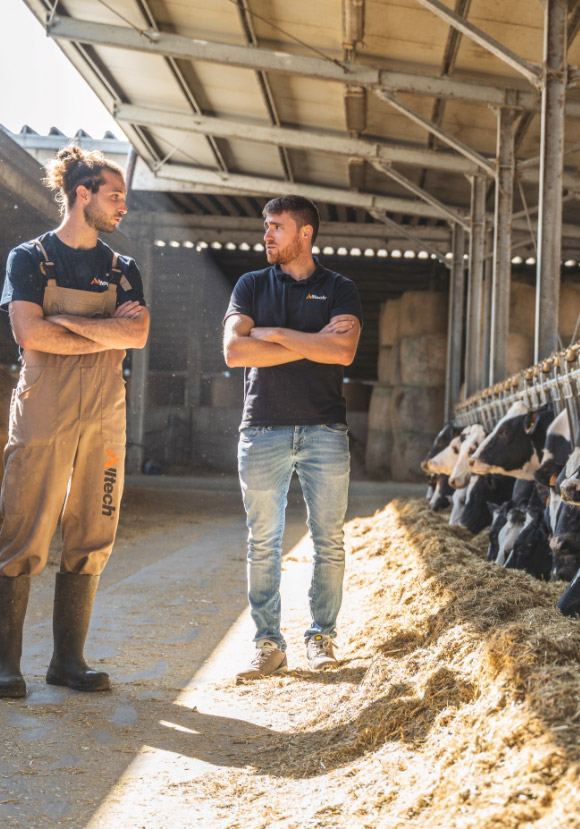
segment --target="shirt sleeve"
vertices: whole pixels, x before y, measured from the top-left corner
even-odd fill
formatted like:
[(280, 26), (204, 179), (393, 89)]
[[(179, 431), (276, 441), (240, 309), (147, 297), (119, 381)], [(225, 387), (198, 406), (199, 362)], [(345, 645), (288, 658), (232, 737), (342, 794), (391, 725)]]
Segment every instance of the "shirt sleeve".
[(223, 319), (223, 324), (231, 316), (237, 314), (242, 314), (254, 319), (253, 298), (254, 293), (253, 288), (253, 281), (249, 274), (244, 274), (237, 282), (232, 293), (229, 304)]
[(363, 321), (362, 306), (358, 290), (354, 282), (344, 277), (339, 283), (335, 292), (334, 301), (330, 314), (331, 318), (343, 314), (350, 314), (356, 316), (359, 320), (362, 327)]
[(122, 272), (122, 276), (119, 282), (117, 297), (117, 307), (127, 301), (138, 301), (142, 307), (146, 305), (141, 275), (138, 267), (133, 259), (119, 258), (119, 266)]
[(45, 280), (40, 271), (39, 263), (30, 252), (21, 247), (13, 249), (9, 254), (6, 267), (6, 274), (0, 304), (1, 309), (7, 311), (11, 302), (23, 300), (36, 303), (42, 307), (44, 295)]

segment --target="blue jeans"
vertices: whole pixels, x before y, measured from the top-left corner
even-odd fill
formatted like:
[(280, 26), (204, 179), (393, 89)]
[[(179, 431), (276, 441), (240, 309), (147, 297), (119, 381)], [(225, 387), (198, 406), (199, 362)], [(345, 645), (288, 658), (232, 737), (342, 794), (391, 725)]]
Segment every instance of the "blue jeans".
[(314, 548), (313, 569), (309, 593), (311, 624), (304, 634), (306, 639), (316, 633), (336, 635), (335, 624), (341, 604), (344, 569), (344, 548), (343, 525), (347, 507), (350, 461), (347, 430), (343, 423), (330, 425), (249, 427), (241, 430), (238, 451), (238, 467), (248, 529), (248, 592), (251, 614), (256, 626), (255, 642), (266, 639), (276, 642), (283, 651), (286, 646), (280, 627), (281, 606), (280, 593), (282, 542), (289, 485), (294, 469), (298, 475), (307, 509), (307, 522)]

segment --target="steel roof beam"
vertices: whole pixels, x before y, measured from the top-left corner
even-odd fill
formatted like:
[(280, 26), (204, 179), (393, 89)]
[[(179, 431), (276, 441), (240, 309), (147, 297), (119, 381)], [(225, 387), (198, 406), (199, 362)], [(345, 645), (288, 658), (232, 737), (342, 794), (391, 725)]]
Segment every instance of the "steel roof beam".
[(389, 164), (374, 161), (374, 167), (401, 185), (401, 186), (427, 203), (437, 208), (446, 215), (449, 222), (461, 224), (467, 230), (469, 230), (469, 221), (454, 210), (448, 207), (431, 194), (396, 170)]
[(366, 138), (350, 138), (341, 133), (305, 130), (285, 127), (272, 127), (208, 116), (200, 116), (142, 107), (126, 104), (118, 104), (112, 113), (119, 123), (137, 124), (151, 128), (166, 128), (189, 132), (268, 143), (295, 149), (306, 149), (363, 158), (372, 163), (376, 161), (387, 163), (393, 162), (462, 174), (474, 174), (478, 168), (473, 162), (456, 155), (436, 151), (391, 144)]
[(450, 266), (441, 252), (428, 245), (414, 232), (408, 230), (400, 224), (389, 218), (385, 211), (372, 211), (373, 218), (383, 223), (394, 232), (415, 244), (423, 244), (425, 250), (435, 256), (441, 264), (449, 268)]
[[(290, 185), (282, 180), (228, 173), (176, 164), (164, 164), (154, 174), (142, 164), (137, 164), (133, 185), (134, 190), (157, 190), (187, 192), (193, 186), (204, 185), (213, 189), (214, 187), (271, 197), (273, 194), (286, 192), (290, 188), (293, 194), (305, 196), (314, 200), (353, 207), (360, 207), (367, 210), (380, 210), (432, 218), (447, 220), (447, 216), (441, 209), (423, 202), (362, 192), (358, 193), (345, 189), (295, 182)], [(459, 208), (454, 208), (464, 221), (466, 213)]]
[(424, 117), (402, 102), (393, 95), (383, 90), (378, 93), (380, 98), (391, 105), (395, 109), (426, 130), (436, 136), (442, 141), (473, 162), (482, 172), (484, 171), (493, 178), (496, 174), (495, 169), (495, 162), (489, 160), (476, 151), (469, 147), (456, 137), (452, 136), (436, 124)]
[(540, 88), (542, 69), (536, 64), (522, 58), (476, 26), (450, 9), (438, 0), (416, 0), (420, 5), (427, 9), (453, 27), (517, 71), (521, 74), (534, 86)]
[[(468, 81), (434, 77), (426, 71), (405, 71), (355, 64), (342, 65), (335, 61), (265, 49), (199, 40), (175, 34), (148, 30), (142, 31), (127, 27), (99, 23), (58, 15), (46, 26), (48, 36), (58, 39), (190, 60), (207, 62), (269, 72), (298, 75), (378, 90), (382, 88), (421, 95), (436, 96), (488, 105), (516, 107), (540, 111), (536, 93), (516, 87), (512, 78), (498, 79), (496, 85), (492, 85), (486, 76)], [(580, 103), (571, 103), (567, 106), (567, 112), (574, 117), (580, 117)]]

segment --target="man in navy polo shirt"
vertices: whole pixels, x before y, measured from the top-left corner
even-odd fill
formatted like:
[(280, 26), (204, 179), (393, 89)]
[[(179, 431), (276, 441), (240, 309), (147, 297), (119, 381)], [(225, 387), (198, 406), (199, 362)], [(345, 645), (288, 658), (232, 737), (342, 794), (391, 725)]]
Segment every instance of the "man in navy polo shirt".
[(305, 197), (283, 196), (268, 202), (263, 211), (268, 268), (244, 274), (234, 288), (224, 322), (224, 354), (228, 367), (245, 367), (245, 393), (238, 452), (239, 473), (248, 527), (248, 588), (250, 608), (256, 628), (256, 652), (247, 670), (238, 673), (238, 681), (262, 677), (287, 668), (286, 645), (280, 626), (280, 585), (282, 542), (287, 495), (292, 474), (296, 469), (307, 508), (307, 521), (314, 547), (313, 571), (309, 593), (311, 622), (305, 633), (308, 663), (314, 671), (336, 664), (333, 648), (337, 616), (341, 605), (344, 568), (343, 524), (346, 511), (350, 466), (345, 401), (342, 395), (343, 367), (353, 363), (361, 330), (362, 315), (358, 291), (351, 280), (320, 265), (311, 252), (320, 225), (317, 207)]

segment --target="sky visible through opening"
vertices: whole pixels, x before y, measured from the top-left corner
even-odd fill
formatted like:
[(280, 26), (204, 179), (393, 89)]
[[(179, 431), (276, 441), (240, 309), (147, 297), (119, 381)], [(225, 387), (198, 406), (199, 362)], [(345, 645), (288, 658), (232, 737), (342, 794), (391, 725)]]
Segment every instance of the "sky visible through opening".
[(22, 0), (2, 0), (4, 24), (0, 28), (0, 124), (13, 132), (19, 132), (25, 123), (44, 136), (53, 125), (68, 136), (73, 136), (81, 128), (98, 140), (108, 129), (120, 140), (125, 140), (124, 134), (94, 93), (55, 43), (46, 36), (42, 26)]

